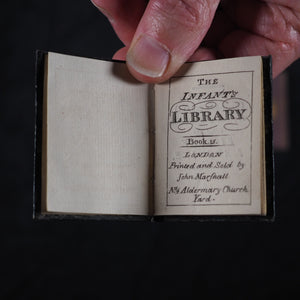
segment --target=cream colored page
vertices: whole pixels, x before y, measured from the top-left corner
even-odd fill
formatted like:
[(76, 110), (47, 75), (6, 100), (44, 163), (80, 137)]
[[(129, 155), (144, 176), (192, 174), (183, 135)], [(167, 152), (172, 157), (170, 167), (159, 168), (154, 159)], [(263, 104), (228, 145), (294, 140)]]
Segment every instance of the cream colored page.
[(194, 63), (186, 65), (176, 77), (171, 78), (169, 82), (156, 86), (156, 150), (155, 173), (155, 211), (156, 215), (199, 214), (210, 215), (261, 214), (261, 108), (261, 57), (251, 57)]
[(48, 100), (47, 117), (48, 121), (47, 138), (47, 211), (54, 212), (100, 214), (137, 214), (144, 215), (148, 214), (148, 154), (149, 150), (147, 96), (147, 85), (138, 83), (128, 75), (125, 64), (100, 61), (49, 53), (48, 64)]

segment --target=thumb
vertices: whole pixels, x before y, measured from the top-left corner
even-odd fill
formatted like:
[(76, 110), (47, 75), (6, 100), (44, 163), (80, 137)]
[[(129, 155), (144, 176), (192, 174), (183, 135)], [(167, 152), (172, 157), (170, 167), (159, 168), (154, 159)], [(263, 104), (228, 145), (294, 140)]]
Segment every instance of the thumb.
[(135, 77), (141, 81), (154, 83), (164, 81), (170, 78), (178, 69), (194, 52), (199, 46), (210, 26), (220, 0), (150, 0), (148, 5), (136, 31), (126, 57), (128, 67), (130, 71)]

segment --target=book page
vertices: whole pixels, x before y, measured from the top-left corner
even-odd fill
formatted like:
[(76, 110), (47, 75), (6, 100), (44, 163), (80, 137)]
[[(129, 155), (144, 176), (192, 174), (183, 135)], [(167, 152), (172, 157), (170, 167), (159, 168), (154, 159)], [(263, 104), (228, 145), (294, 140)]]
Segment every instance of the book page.
[(262, 180), (264, 156), (262, 149), (264, 142), (262, 132), (262, 109), (263, 105), (262, 92), (262, 57), (247, 57), (186, 64), (177, 75), (170, 79), (167, 83), (156, 85), (155, 91), (156, 99), (155, 106), (156, 112), (155, 193), (155, 215), (215, 215), (262, 214), (262, 204), (264, 192), (264, 185)]
[(44, 121), (44, 126), (46, 130), (46, 139), (44, 143), (43, 156), (46, 156), (47, 164), (44, 168), (46, 180), (43, 188), (44, 200), (44, 211), (56, 213), (111, 214), (145, 215), (149, 213), (148, 185), (149, 167), (148, 86), (137, 82), (130, 76), (124, 63), (109, 62), (49, 53), (48, 60), (47, 88)]

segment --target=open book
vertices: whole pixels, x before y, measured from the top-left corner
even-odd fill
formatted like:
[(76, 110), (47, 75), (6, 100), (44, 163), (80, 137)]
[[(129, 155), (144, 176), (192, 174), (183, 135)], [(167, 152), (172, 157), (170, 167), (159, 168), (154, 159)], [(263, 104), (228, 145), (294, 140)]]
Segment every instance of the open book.
[(123, 62), (97, 60), (53, 53), (39, 53), (37, 104), (35, 196), (35, 212), (37, 216), (48, 215), (70, 215), (169, 216), (228, 216), (236, 215), (273, 217), (272, 199), (273, 182), (270, 104), (270, 98), (265, 102), (270, 89), (270, 58), (249, 57), (190, 63), (185, 64), (175, 76), (165, 83), (152, 85), (137, 82), (128, 72)]

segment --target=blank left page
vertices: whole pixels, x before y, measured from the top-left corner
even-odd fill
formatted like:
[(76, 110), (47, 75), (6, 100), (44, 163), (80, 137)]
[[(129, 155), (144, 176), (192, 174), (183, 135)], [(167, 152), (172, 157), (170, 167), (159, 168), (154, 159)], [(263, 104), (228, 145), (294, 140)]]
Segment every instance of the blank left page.
[(42, 201), (44, 212), (61, 213), (148, 215), (149, 134), (148, 125), (148, 90), (147, 85), (139, 83), (130, 77), (124, 63), (109, 62), (52, 53), (48, 53), (46, 91), (44, 102), (44, 138), (43, 147), (44, 163), (43, 167), (44, 181), (42, 188), (44, 197)]

